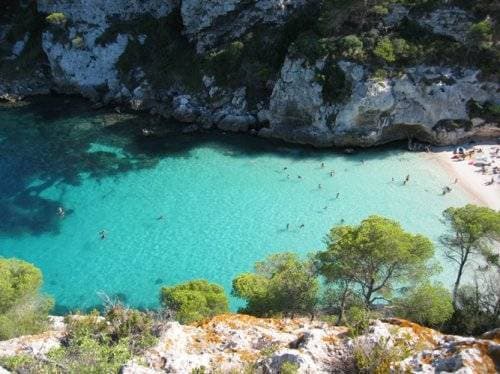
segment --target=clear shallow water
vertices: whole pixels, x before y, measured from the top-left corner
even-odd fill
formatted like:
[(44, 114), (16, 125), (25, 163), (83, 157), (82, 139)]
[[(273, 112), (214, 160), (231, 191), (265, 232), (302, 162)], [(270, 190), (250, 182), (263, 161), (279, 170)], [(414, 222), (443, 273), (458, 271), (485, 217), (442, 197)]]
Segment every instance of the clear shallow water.
[[(441, 187), (449, 183), (448, 177), (420, 155), (393, 148), (370, 150), (352, 156), (267, 143), (253, 138), (228, 135), (183, 137), (166, 135), (161, 139), (145, 139), (139, 135), (144, 119), (90, 111), (83, 103), (46, 99), (41, 103), (16, 109), (0, 107), (0, 256), (17, 257), (34, 263), (42, 269), (45, 279), (44, 290), (56, 298), (58, 311), (90, 308), (101, 303), (98, 292), (121, 296), (134, 307), (156, 307), (160, 286), (201, 277), (222, 284), (229, 293), (232, 278), (239, 273), (250, 270), (254, 262), (273, 252), (288, 250), (304, 254), (323, 248), (323, 238), (330, 228), (344, 219), (346, 223), (357, 223), (369, 214), (379, 214), (399, 220), (406, 229), (425, 234), (436, 240), (444, 229), (439, 220), (442, 210), (449, 206), (468, 203), (465, 193), (457, 190), (445, 197), (441, 196)], [(57, 206), (62, 206), (68, 211), (64, 220), (56, 215)], [(407, 173), (411, 175), (411, 184), (403, 186), (402, 181)], [(449, 272), (445, 271), (439, 278), (449, 284)], [(101, 241), (98, 232), (107, 229), (108, 237)], [(232, 300), (233, 309), (239, 304)], [(335, 169), (335, 177), (328, 175)]]

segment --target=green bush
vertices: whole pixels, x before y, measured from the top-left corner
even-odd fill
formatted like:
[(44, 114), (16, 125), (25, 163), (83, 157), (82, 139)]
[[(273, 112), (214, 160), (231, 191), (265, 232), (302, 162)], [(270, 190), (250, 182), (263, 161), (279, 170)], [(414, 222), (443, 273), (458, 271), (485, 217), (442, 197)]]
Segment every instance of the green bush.
[(379, 58), (386, 62), (393, 63), (396, 61), (396, 55), (394, 49), (394, 47), (389, 37), (384, 37), (378, 41), (373, 51), (374, 55)]
[(362, 40), (358, 36), (354, 35), (349, 35), (344, 37), (340, 40), (339, 44), (342, 50), (341, 54), (345, 57), (358, 59), (362, 59), (364, 56), (364, 45)]
[(283, 362), (280, 368), (280, 374), (297, 374), (299, 370), (299, 365), (296, 363), (295, 363), (287, 361)]
[(28, 263), (20, 260), (12, 259), (4, 259), (0, 258), (0, 339), (8, 339), (20, 335), (37, 333), (43, 330), (47, 326), (48, 320), (48, 314), (53, 306), (53, 300), (38, 293), (42, 284), (42, 275), (39, 269)]
[(486, 48), (492, 40), (493, 36), (493, 26), (491, 20), (488, 18), (484, 20), (476, 23), (471, 26), (468, 37), (471, 44), (477, 44)]
[(46, 17), (46, 21), (50, 24), (53, 25), (62, 26), (66, 25), (67, 19), (64, 13), (56, 12), (54, 13), (52, 13)]
[(347, 310), (345, 318), (346, 320), (346, 324), (349, 329), (349, 334), (354, 337), (364, 334), (367, 330), (369, 326), (371, 317), (373, 317), (371, 312), (364, 307), (354, 306)]
[(269, 316), (281, 313), (288, 315), (313, 313), (317, 302), (317, 295), (319, 287), (318, 281), (312, 269), (312, 264), (308, 261), (301, 261), (295, 253), (280, 253), (267, 257), (264, 261), (255, 263), (255, 273), (247, 273), (241, 274), (234, 279), (232, 294), (247, 301), (246, 307), (241, 311), (258, 316)]
[(453, 313), (452, 296), (448, 289), (440, 284), (434, 285), (426, 283), (410, 291), (406, 296), (395, 301), (396, 313), (399, 316), (427, 326), (436, 327), (441, 325), (451, 317)]
[(358, 373), (375, 374), (385, 374), (395, 372), (399, 373), (398, 368), (392, 367), (394, 363), (404, 360), (412, 354), (412, 349), (407, 344), (407, 340), (404, 338), (394, 338), (394, 342), (391, 344), (388, 338), (381, 338), (374, 346), (370, 347), (363, 346), (358, 344), (354, 349), (354, 357), (356, 368)]
[(162, 287), (160, 296), (162, 304), (167, 308), (175, 312), (175, 317), (179, 322), (187, 324), (200, 321), (204, 319), (228, 312), (228, 301), (223, 288), (218, 285), (209, 283), (205, 280), (194, 280), (171, 287)]

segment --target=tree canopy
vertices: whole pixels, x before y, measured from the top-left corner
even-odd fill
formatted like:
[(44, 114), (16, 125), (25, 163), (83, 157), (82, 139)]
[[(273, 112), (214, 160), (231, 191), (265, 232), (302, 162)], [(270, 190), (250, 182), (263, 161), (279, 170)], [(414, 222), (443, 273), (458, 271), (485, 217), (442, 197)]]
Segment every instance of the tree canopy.
[(396, 309), (396, 315), (409, 319), (420, 324), (436, 327), (447, 321), (453, 315), (453, 310), (451, 293), (443, 285), (439, 284), (434, 285), (429, 283), (425, 283), (409, 291), (407, 295), (395, 301)]
[(312, 313), (315, 307), (319, 284), (316, 278), (310, 261), (301, 261), (297, 255), (292, 253), (280, 253), (269, 256), (263, 261), (255, 263), (255, 272), (241, 274), (233, 280), (233, 295), (243, 299), (247, 302), (246, 307), (241, 311), (259, 316), (267, 316), (280, 313), (292, 316), (296, 313)]
[(41, 295), (39, 291), (43, 280), (41, 271), (33, 265), (23, 261), (15, 259), (8, 259), (0, 258), (0, 339), (5, 339), (20, 335), (35, 333), (41, 331), (45, 326), (47, 321), (48, 313), (52, 309), (53, 305), (52, 299)]
[(336, 284), (353, 292), (361, 295), (366, 306), (370, 307), (379, 300), (388, 300), (397, 288), (418, 281), (424, 275), (429, 275), (433, 269), (428, 263), (434, 253), (433, 244), (429, 239), (421, 235), (407, 232), (396, 221), (378, 216), (370, 216), (356, 226), (345, 225), (334, 227), (327, 237), (327, 249), (316, 254), (318, 272), (326, 278), (327, 282)]
[(471, 258), (478, 255), (483, 257), (486, 262), (493, 264), (498, 264), (498, 253), (493, 252), (493, 243), (497, 243), (500, 239), (500, 213), (485, 207), (481, 207), (469, 204), (464, 207), (456, 208), (448, 208), (443, 212), (444, 220), (449, 226), (450, 232), (441, 236), (441, 241), (444, 246), (444, 251), (446, 258), (457, 266), (457, 274), (453, 290), (453, 298), (455, 306), (458, 292), (463, 274), (467, 265)]
[(205, 280), (195, 280), (170, 287), (162, 287), (160, 297), (163, 305), (175, 312), (175, 318), (182, 323), (190, 323), (199, 321), (203, 319), (228, 312), (228, 301), (223, 288), (219, 285), (210, 283)]

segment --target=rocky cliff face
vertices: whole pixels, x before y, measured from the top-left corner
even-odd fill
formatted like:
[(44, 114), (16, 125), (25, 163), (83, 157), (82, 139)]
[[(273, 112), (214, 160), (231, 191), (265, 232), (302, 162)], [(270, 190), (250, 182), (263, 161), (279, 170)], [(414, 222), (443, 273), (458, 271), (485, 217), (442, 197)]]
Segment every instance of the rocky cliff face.
[[(499, 331), (485, 334), (482, 339), (443, 335), (436, 331), (402, 320), (394, 319), (373, 321), (365, 334), (354, 338), (349, 337), (347, 328), (333, 326), (323, 322), (304, 319), (282, 320), (260, 319), (243, 315), (222, 315), (197, 326), (185, 326), (172, 322), (166, 324), (156, 345), (123, 367), (122, 373), (187, 373), (204, 368), (205, 372), (229, 373), (249, 371), (259, 373), (279, 373), (284, 363), (293, 363), (300, 373), (351, 373), (365, 366), (365, 357), (370, 365), (381, 365), (389, 356), (393, 372), (452, 373), (495, 373), (500, 367), (500, 350)], [(30, 355), (43, 360), (48, 351), (59, 346), (64, 336), (64, 325), (60, 319), (54, 318), (54, 330), (37, 336), (23, 337), (0, 343), (0, 358), (23, 354)]]
[[(325, 19), (325, 2), (313, 0), (232, 0), (228, 1), (176, 0), (37, 0), (36, 9), (42, 20), (49, 14), (63, 14), (63, 19), (56, 22), (44, 22), (37, 31), (41, 32), (40, 70), (24, 75), (11, 75), (8, 69), (0, 69), (0, 97), (13, 98), (52, 91), (80, 94), (96, 102), (128, 107), (188, 123), (189, 131), (216, 127), (223, 130), (246, 132), (314, 146), (370, 146), (408, 138), (436, 144), (454, 144), (473, 137), (499, 137), (500, 133), (498, 110), (500, 91), (496, 73), (484, 74), (480, 67), (468, 66), (448, 58), (446, 67), (424, 59), (418, 64), (383, 63), (382, 76), (374, 60), (339, 52), (338, 48), (310, 56), (315, 41), (302, 38), (311, 33), (311, 27)], [(352, 27), (353, 22), (364, 22), (361, 28), (366, 43), (373, 39), (378, 43), (391, 33), (403, 33), (410, 23), (433, 38), (444, 38), (463, 48), (468, 44), (471, 26), (481, 18), (471, 11), (444, 3), (428, 10), (416, 10), (396, 3), (384, 14), (356, 19), (359, 4), (353, 2), (351, 14), (345, 9), (336, 13), (326, 28)], [(23, 57), (24, 45), (34, 38), (34, 31), (28, 30), (15, 40), (11, 37), (2, 64), (14, 64)], [(334, 31), (320, 43), (341, 46), (343, 31)], [(0, 39), (5, 38), (14, 27), (8, 18), (0, 28)], [(407, 54), (410, 49), (398, 42), (395, 46)], [(46, 74), (40, 72), (46, 64), (50, 68)]]

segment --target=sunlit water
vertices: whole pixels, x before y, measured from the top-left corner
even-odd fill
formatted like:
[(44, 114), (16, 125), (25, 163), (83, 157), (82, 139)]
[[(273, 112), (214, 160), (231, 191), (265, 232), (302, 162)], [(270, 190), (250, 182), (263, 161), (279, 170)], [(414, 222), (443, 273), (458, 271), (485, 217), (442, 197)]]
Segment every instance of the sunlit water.
[[(144, 139), (140, 130), (144, 123), (141, 119), (90, 111), (83, 103), (46, 98), (42, 103), (19, 108), (0, 107), (0, 256), (17, 257), (34, 263), (42, 269), (45, 280), (44, 290), (55, 297), (58, 311), (89, 308), (102, 303), (99, 294), (118, 295), (130, 305), (137, 307), (157, 307), (160, 287), (196, 278), (204, 278), (222, 284), (229, 293), (233, 276), (251, 269), (254, 262), (274, 252), (293, 251), (303, 254), (323, 248), (323, 239), (328, 230), (343, 219), (347, 223), (357, 223), (370, 214), (379, 214), (399, 220), (406, 229), (425, 234), (436, 240), (445, 228), (440, 221), (441, 213), (448, 206), (466, 204), (466, 194), (456, 189), (445, 197), (441, 196), (441, 187), (450, 183), (445, 174), (419, 154), (406, 152), (396, 148), (377, 149), (349, 155), (268, 143), (254, 138), (220, 134), (187, 136), (167, 135), (160, 139)], [(439, 279), (451, 283), (450, 269), (446, 268)], [(60, 205), (67, 211), (62, 219), (56, 213)], [(411, 182), (404, 187), (402, 181), (407, 174), (411, 174)], [(100, 230), (107, 230), (107, 238), (102, 240), (99, 235)], [(232, 298), (233, 309), (239, 304)]]

